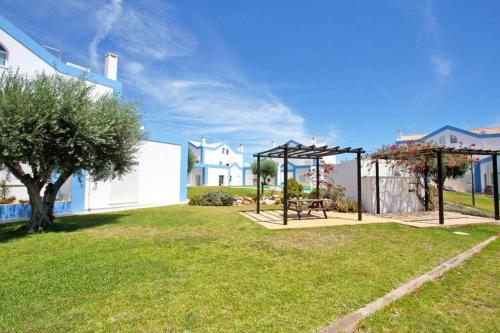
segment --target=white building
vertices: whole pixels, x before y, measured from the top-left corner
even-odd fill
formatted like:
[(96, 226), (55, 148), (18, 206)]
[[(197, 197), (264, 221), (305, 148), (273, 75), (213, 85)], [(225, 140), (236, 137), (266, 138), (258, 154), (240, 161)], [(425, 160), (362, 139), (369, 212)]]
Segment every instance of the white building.
[[(142, 143), (137, 159), (137, 166), (135, 170), (122, 178), (107, 182), (94, 182), (84, 175), (82, 183), (74, 176), (65, 184), (58, 195), (61, 201), (55, 204), (56, 213), (69, 213), (99, 209), (114, 209), (126, 207), (141, 207), (151, 205), (161, 205), (178, 203), (186, 201), (187, 165), (187, 140), (172, 136), (151, 134), (148, 140)], [(111, 53), (106, 54), (104, 61), (104, 75), (93, 73), (88, 69), (68, 62), (62, 61), (6, 19), (0, 15), (0, 74), (6, 70), (18, 70), (29, 75), (39, 72), (54, 73), (76, 78), (84, 77), (91, 84), (95, 85), (98, 95), (116, 92), (121, 92), (122, 84), (117, 79), (117, 56)], [(14, 205), (0, 205), (0, 220), (23, 218), (30, 214), (26, 207), (6, 207)], [(27, 199), (26, 189), (15, 177), (10, 176), (8, 182), (11, 193), (19, 199)], [(0, 178), (5, 179), (5, 172), (1, 172)]]
[(189, 176), (189, 185), (194, 186), (240, 186), (244, 185), (243, 169), (244, 165), (243, 145), (239, 144), (239, 149), (235, 150), (225, 143), (221, 142), (215, 143), (207, 143), (205, 137), (201, 137), (201, 141), (189, 141), (189, 147), (195, 153), (196, 159), (195, 165)]
[[(412, 142), (434, 141), (438, 144), (449, 147), (458, 148), (462, 147), (465, 148), (469, 147), (477, 149), (492, 150), (500, 150), (500, 127), (480, 128), (466, 130), (450, 126), (445, 126), (432, 132), (424, 134), (403, 135), (402, 130), (398, 130), (396, 144), (400, 144)], [(476, 192), (483, 192), (486, 186), (493, 186), (493, 181), (492, 156), (476, 156), (480, 160), (474, 164), (474, 184)], [(460, 191), (472, 191), (472, 178), (470, 172), (462, 178), (455, 180), (447, 180), (445, 185), (449, 185)]]

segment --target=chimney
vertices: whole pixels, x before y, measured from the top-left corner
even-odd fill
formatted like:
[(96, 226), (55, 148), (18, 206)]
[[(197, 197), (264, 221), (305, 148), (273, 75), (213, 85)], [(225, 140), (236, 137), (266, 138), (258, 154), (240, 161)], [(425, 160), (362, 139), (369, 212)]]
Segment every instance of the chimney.
[(244, 149), (243, 144), (240, 144), (239, 147), (239, 152), (242, 153), (243, 153)]
[(104, 76), (109, 79), (113, 80), (117, 80), (117, 67), (118, 59), (117, 55), (111, 53), (107, 53), (105, 57), (104, 70)]
[(274, 141), (271, 141), (271, 148), (275, 148), (276, 146)]
[(311, 144), (314, 145), (316, 145), (316, 138), (314, 135), (311, 140)]
[(396, 133), (397, 133), (397, 137), (396, 140), (398, 141), (402, 139), (402, 129), (398, 129)]
[(205, 146), (206, 142), (206, 139), (203, 135), (201, 138), (201, 146)]

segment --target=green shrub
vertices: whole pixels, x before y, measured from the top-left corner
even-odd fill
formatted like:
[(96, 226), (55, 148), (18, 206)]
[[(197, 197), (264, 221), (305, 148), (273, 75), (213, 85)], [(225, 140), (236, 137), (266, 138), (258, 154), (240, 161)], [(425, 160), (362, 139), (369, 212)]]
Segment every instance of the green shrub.
[(220, 191), (211, 191), (192, 197), (189, 203), (190, 205), (207, 206), (232, 206), (234, 203), (234, 196), (228, 192)]
[(298, 198), (303, 196), (303, 191), (304, 189), (302, 185), (297, 180), (293, 179), (288, 179), (287, 185), (288, 187), (288, 198)]
[(338, 201), (336, 203), (337, 207), (337, 211), (343, 213), (353, 213), (358, 211), (357, 202), (353, 201), (353, 200), (349, 198), (344, 200)]
[(336, 202), (344, 200), (345, 196), (345, 191), (346, 191), (345, 187), (338, 185), (332, 185), (326, 192), (324, 197), (328, 199), (330, 199)]

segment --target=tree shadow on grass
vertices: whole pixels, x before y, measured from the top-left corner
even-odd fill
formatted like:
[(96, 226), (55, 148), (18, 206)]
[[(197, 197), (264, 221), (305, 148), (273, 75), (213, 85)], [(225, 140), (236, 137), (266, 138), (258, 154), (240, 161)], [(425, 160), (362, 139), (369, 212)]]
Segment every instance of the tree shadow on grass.
[[(47, 231), (43, 231), (42, 233), (48, 233), (71, 232), (98, 227), (104, 225), (113, 224), (119, 222), (124, 217), (128, 216), (130, 214), (120, 213), (115, 213), (113, 214), (102, 214), (86, 215), (62, 217), (56, 218), (53, 228)], [(0, 243), (7, 242), (19, 238), (34, 234), (23, 222), (12, 223), (0, 225)]]

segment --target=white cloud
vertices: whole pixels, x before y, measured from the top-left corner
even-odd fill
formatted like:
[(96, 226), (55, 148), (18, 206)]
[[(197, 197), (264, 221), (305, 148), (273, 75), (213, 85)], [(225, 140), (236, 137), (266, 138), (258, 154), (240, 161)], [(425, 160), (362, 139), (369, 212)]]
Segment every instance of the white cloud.
[[(255, 84), (250, 81), (217, 36), (200, 50), (198, 39), (176, 20), (175, 10), (164, 1), (152, 0), (134, 4), (113, 0), (107, 5), (97, 11), (96, 32), (89, 46), (92, 67), (99, 68), (98, 59), (99, 44), (104, 40), (114, 47), (120, 58), (120, 79), (125, 83), (125, 92), (132, 91), (143, 101), (142, 112), (147, 131), (176, 134), (194, 138), (204, 135), (210, 140), (225, 140), (232, 144), (244, 143), (247, 151), (269, 147), (271, 140), (280, 143), (292, 139), (309, 143), (310, 136), (305, 129), (304, 118), (278, 98), (266, 84)], [(333, 136), (331, 131), (326, 137)]]
[(453, 64), (450, 60), (443, 56), (439, 55), (433, 54), (430, 58), (435, 73), (436, 73), (437, 77), (440, 81), (444, 80), (449, 76), (451, 75), (453, 68)]
[(96, 31), (89, 45), (89, 49), (90, 63), (94, 68), (100, 68), (99, 54), (98, 51), (99, 43), (108, 36), (112, 28), (114, 23), (118, 20), (122, 12), (122, 0), (110, 0), (110, 2), (99, 10), (96, 14), (97, 22)]
[(143, 73), (126, 79), (133, 80), (135, 84), (147, 98), (154, 100), (162, 108), (146, 112), (144, 116), (149, 125), (145, 130), (174, 132), (194, 138), (202, 135), (233, 140), (239, 140), (238, 143), (243, 143), (250, 149), (254, 149), (269, 146), (271, 141), (284, 142), (291, 138), (302, 141), (307, 143), (309, 137), (305, 132), (303, 118), (292, 110), (266, 89), (248, 85), (238, 86), (223, 79), (219, 80), (195, 79), (173, 79), (160, 75), (155, 77), (152, 73)]
[(194, 37), (179, 26), (172, 17), (172, 11), (167, 7), (156, 4), (155, 6), (156, 12), (142, 12), (138, 9), (129, 8), (125, 9), (120, 19), (112, 33), (111, 38), (119, 48), (130, 56), (139, 57), (145, 61), (158, 60), (164, 60), (171, 57), (181, 57), (189, 54), (196, 46), (196, 41)]

